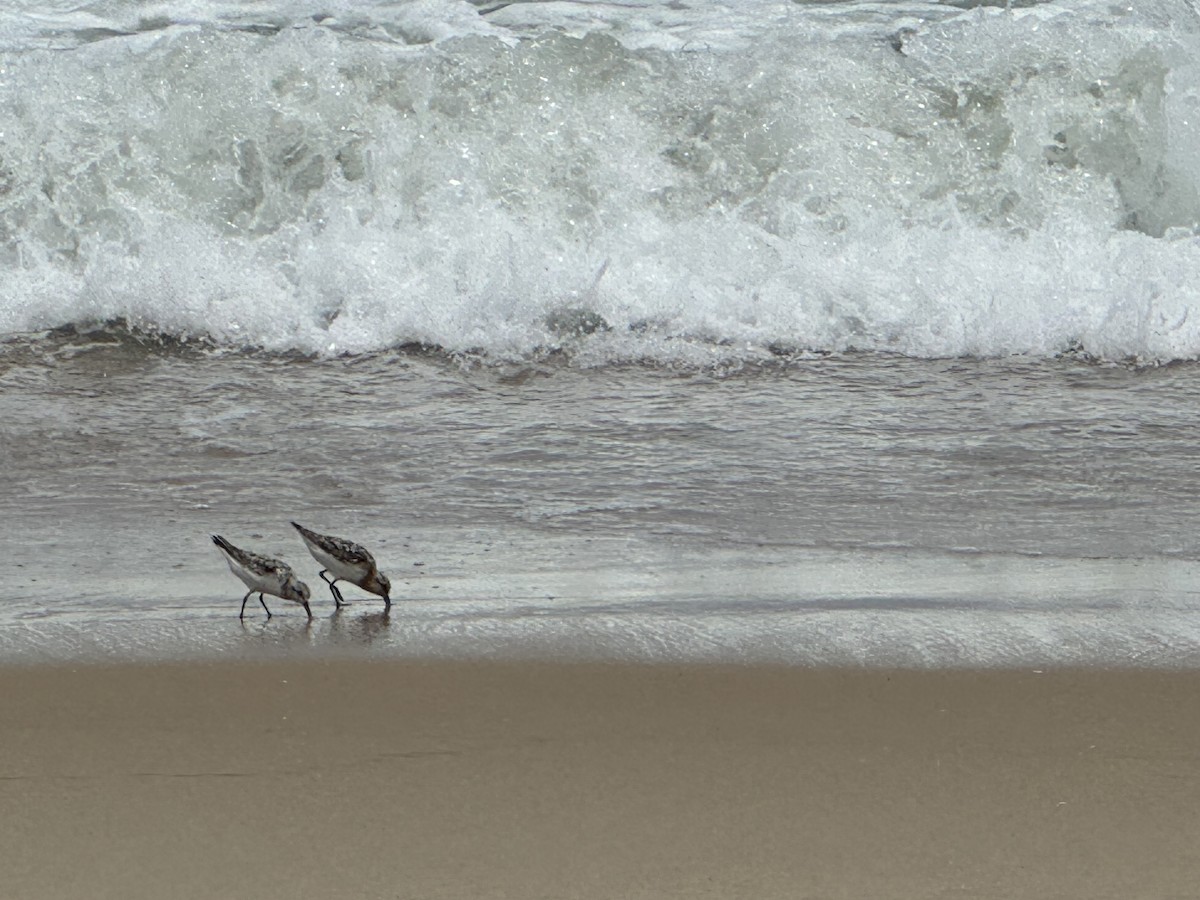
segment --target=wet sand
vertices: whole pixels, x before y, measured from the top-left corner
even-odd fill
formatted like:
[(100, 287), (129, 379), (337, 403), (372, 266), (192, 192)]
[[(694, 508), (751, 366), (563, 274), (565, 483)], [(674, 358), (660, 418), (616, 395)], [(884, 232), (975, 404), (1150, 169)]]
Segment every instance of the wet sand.
[(1110, 898), (1195, 896), (1200, 865), (1200, 673), (1128, 671), (1006, 672), (913, 672), (572, 665), (279, 662), (275, 663), (0, 669), (0, 848), (0, 896), (27, 898), (421, 898), (857, 898)]

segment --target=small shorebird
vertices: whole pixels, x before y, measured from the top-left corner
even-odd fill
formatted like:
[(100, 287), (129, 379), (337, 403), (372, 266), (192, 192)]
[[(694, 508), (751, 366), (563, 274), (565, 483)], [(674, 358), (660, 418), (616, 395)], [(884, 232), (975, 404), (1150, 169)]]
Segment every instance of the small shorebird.
[(264, 594), (269, 594), (303, 605), (309, 618), (313, 618), (308, 601), (310, 594), (308, 586), (298, 579), (291, 568), (285, 563), (237, 548), (219, 535), (212, 535), (212, 541), (224, 552), (231, 571), (251, 589), (244, 597), (239, 618), (243, 618), (246, 604), (251, 595), (257, 592), (261, 603), (269, 618), (272, 614), (265, 603)]
[[(314, 532), (293, 521), (293, 526), (297, 529), (314, 559), (324, 567), (319, 576), (330, 586), (338, 608), (346, 602), (335, 585), (338, 580), (348, 581), (371, 593), (381, 596), (385, 603), (385, 610), (390, 609), (390, 582), (378, 569), (373, 556), (362, 546), (347, 540)], [(325, 576), (331, 573), (334, 577), (330, 579)]]

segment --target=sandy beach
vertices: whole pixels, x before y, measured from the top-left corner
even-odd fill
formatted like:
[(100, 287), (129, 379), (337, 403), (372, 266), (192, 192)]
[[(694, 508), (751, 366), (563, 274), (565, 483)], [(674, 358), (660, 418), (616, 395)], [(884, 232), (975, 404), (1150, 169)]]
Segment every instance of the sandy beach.
[(31, 900), (75, 898), (627, 898), (1110, 898), (1194, 896), (1200, 861), (1200, 674), (1127, 671), (1001, 672), (819, 670), (720, 667), (283, 662), (271, 663), (0, 669), (1, 896)]

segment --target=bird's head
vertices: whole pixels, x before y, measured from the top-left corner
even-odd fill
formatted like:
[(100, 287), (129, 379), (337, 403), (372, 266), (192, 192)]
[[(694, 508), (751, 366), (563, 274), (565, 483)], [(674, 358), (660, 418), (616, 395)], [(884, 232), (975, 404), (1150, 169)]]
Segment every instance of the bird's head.
[(293, 576), (289, 576), (283, 585), (283, 594), (284, 598), (307, 606), (307, 602), (310, 597), (310, 589), (305, 583)]
[(382, 597), (390, 603), (390, 590), (391, 586), (388, 578), (377, 570), (374, 570), (362, 585), (365, 589)]

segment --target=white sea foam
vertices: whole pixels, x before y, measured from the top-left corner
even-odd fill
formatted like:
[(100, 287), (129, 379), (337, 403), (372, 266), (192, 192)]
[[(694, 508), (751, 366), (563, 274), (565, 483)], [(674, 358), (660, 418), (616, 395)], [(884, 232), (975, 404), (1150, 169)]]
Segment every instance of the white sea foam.
[(1051, 354), (1078, 343), (1099, 357), (1162, 360), (1200, 356), (1200, 237), (1200, 33), (1187, 3), (1049, 2), (1013, 11), (934, 4), (706, 3), (650, 7), (607, 4), (328, 3), (60, 4), (23, 0), (0, 19), (0, 333), (119, 318), (149, 330), (275, 350), (354, 353), (412, 341), (512, 358), (571, 341), (571, 320), (589, 323), (580, 358), (690, 360), (792, 349), (874, 349), (917, 356)]

